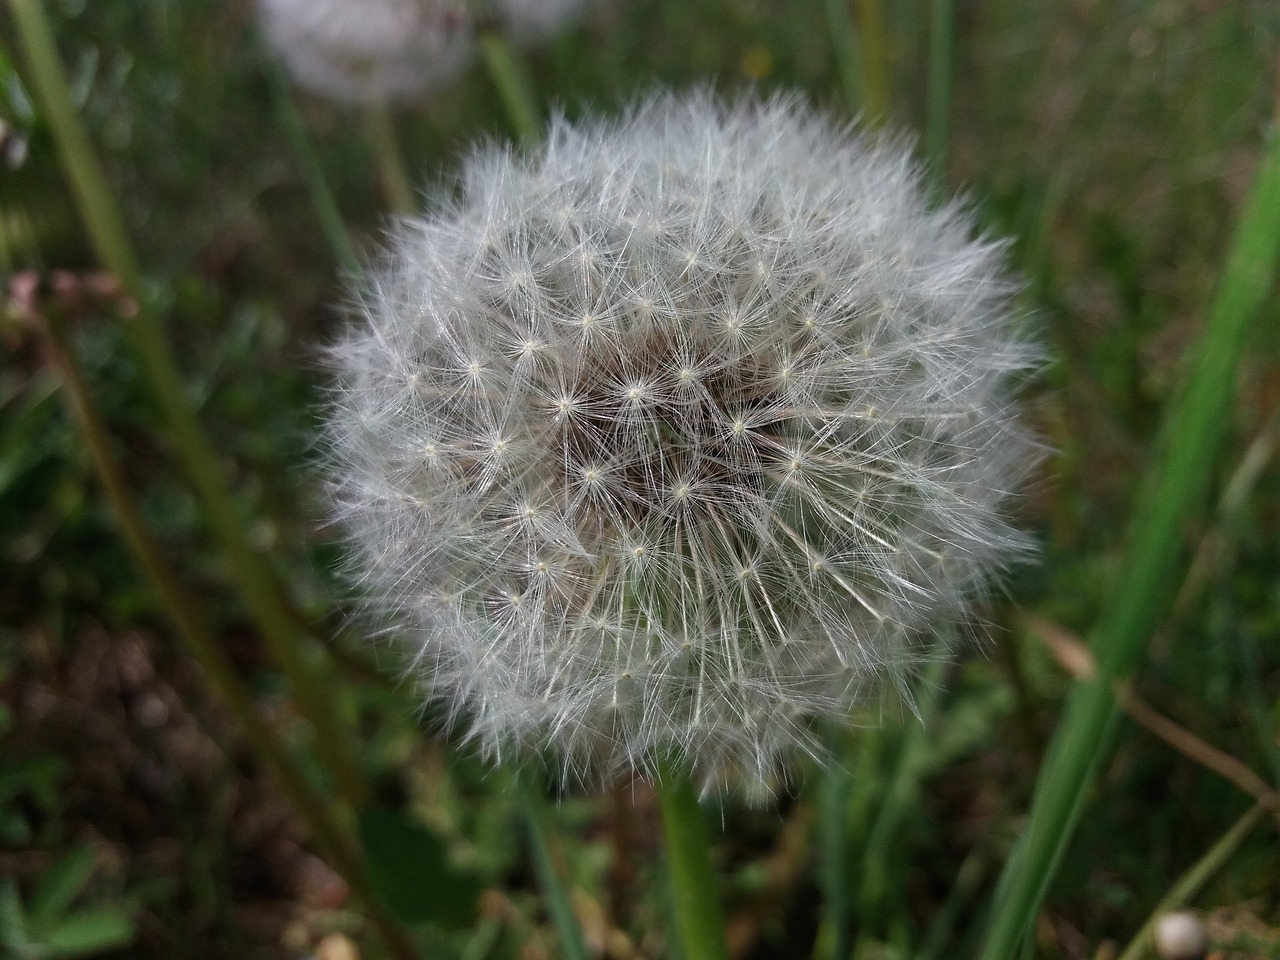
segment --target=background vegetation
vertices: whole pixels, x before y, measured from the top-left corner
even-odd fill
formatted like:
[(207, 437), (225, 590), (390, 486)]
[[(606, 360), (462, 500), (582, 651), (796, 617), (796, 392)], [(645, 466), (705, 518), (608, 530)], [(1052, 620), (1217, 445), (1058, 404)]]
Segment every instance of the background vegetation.
[[(978, 956), (1008, 892), (995, 889), (1029, 806), (1064, 701), (1108, 650), (1083, 647), (1126, 564), (1127, 532), (1202, 331), (1276, 116), (1280, 7), (1263, 0), (980, 0), (968, 3), (793, 0), (612, 0), (527, 61), (540, 110), (613, 110), (657, 84), (800, 89), (817, 102), (919, 135), (938, 185), (967, 192), (990, 232), (1008, 236), (1053, 363), (1024, 394), (1052, 454), (1023, 507), (1044, 554), (981, 612), (990, 625), (983, 650), (932, 677), (920, 713), (878, 717), (843, 744), (835, 772), (815, 771), (763, 810), (726, 799), (709, 819), (734, 957), (917, 958)], [(0, 353), (0, 950), (22, 958), (90, 953), (137, 958), (336, 956), (341, 933), (371, 957), (385, 953), (335, 860), (283, 792), (227, 698), (184, 647), (120, 533), (67, 399), (67, 376), (35, 316), (57, 313), (146, 524), (273, 731), (316, 790), (342, 793), (310, 713), (241, 595), (212, 519), (186, 480), (130, 333), (132, 304), (89, 273), (100, 268), (62, 169), (53, 127), (6, 6), (0, 48), (0, 114), (6, 131), (0, 180), (0, 263), (9, 277)], [(426, 958), (567, 956), (513, 779), (438, 741), (384, 649), (349, 631), (307, 460), (320, 384), (314, 352), (342, 321), (343, 271), (324, 241), (243, 0), (46, 1), (71, 93), (142, 262), (142, 306), (160, 317), (252, 548), (289, 590), (301, 668), (355, 749), (363, 842), (377, 898)], [(1176, 555), (1135, 675), (1024, 955), (1071, 958), (1116, 956), (1170, 894), (1202, 909), (1221, 957), (1280, 957), (1280, 854), (1273, 792), (1280, 778), (1280, 340), (1272, 294), (1250, 328), (1204, 491), (1177, 521)], [(621, 784), (612, 796), (569, 795), (534, 807), (590, 956), (675, 957), (655, 800), (644, 784)], [(296, 103), (324, 177), (362, 256), (374, 254), (385, 219), (373, 154), (358, 114), (300, 95)], [(426, 185), (480, 138), (510, 136), (493, 82), (479, 63), (453, 87), (395, 118), (410, 170)], [(1262, 205), (1259, 224), (1280, 224), (1280, 205)]]

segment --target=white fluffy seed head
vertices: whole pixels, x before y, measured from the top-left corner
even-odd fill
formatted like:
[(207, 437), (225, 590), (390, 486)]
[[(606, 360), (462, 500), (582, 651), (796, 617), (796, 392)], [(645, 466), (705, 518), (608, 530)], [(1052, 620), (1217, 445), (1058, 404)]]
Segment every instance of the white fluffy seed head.
[(465, 67), (471, 55), (471, 23), (464, 0), (259, 0), (259, 10), (265, 33), (296, 82), (312, 92), (344, 102), (370, 104), (412, 99), (447, 83)]
[(445, 703), (450, 720), (494, 760), (540, 749), (572, 776), (599, 778), (627, 768), (647, 773), (676, 756), (708, 787), (743, 780), (766, 783), (796, 754), (820, 755), (814, 721), (845, 718), (940, 655), (968, 607), (1029, 544), (1004, 518), (1009, 499), (1036, 458), (1036, 446), (1016, 420), (1007, 385), (1036, 364), (1038, 352), (1020, 336), (999, 244), (972, 239), (973, 223), (958, 205), (931, 208), (906, 149), (864, 138), (790, 98), (727, 104), (706, 93), (656, 96), (617, 121), (555, 122), (537, 153), (484, 148), (467, 161), (459, 186), (431, 217), (399, 225), (384, 264), (363, 287), (359, 321), (331, 355), (339, 377), (327, 418), (333, 512), (347, 531), (364, 596), (410, 652), (427, 697)]

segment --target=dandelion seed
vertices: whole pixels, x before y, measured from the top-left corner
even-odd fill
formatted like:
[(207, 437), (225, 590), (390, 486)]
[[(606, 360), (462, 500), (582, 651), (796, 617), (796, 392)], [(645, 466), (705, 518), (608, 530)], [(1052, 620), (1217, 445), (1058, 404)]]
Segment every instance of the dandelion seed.
[[(450, 211), (400, 225), (380, 274), (364, 288), (360, 319), (331, 353), (337, 376), (328, 422), (332, 505), (351, 541), (351, 563), (373, 612), (381, 615), (462, 734), (491, 759), (543, 750), (571, 777), (604, 778), (624, 769), (652, 773), (661, 758), (681, 757), (705, 787), (768, 778), (799, 755), (821, 756), (815, 721), (840, 719), (897, 689), (948, 648), (972, 606), (1029, 547), (1005, 518), (1010, 498), (1036, 459), (1036, 445), (1018, 422), (1007, 384), (1034, 368), (1039, 353), (1022, 338), (999, 243), (979, 239), (960, 205), (932, 206), (902, 147), (867, 139), (789, 98), (728, 103), (700, 93), (654, 97), (617, 121), (553, 122), (541, 153), (488, 148), (472, 157)], [(395, 371), (418, 370), (411, 404)]]

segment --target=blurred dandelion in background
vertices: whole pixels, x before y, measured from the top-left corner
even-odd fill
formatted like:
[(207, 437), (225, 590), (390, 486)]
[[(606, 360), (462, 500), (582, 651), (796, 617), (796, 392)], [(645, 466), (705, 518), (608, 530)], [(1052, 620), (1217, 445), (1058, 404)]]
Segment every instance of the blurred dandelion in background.
[(259, 10), (266, 35), (296, 82), (309, 91), (344, 102), (369, 105), (413, 99), (451, 82), (465, 67), (471, 56), (470, 22), (465, 4), (457, 0), (362, 0), (358, 4), (345, 0), (259, 0)]
[(628, 769), (650, 776), (673, 760), (708, 790), (735, 783), (768, 784), (798, 755), (822, 756), (817, 719), (843, 720), (895, 688), (909, 696), (913, 674), (949, 651), (977, 600), (1030, 545), (1006, 518), (1010, 500), (1037, 459), (1037, 445), (1018, 421), (1009, 385), (1037, 365), (1039, 349), (1025, 337), (999, 243), (975, 238), (971, 215), (956, 202), (932, 207), (906, 145), (866, 137), (789, 97), (726, 103), (707, 92), (653, 96), (619, 120), (553, 121), (543, 147), (528, 153), (492, 146), (474, 152), (428, 216), (397, 225), (387, 254), (360, 290), (357, 322), (330, 351), (337, 378), (326, 419), (331, 509), (351, 541), (351, 569), (380, 626), (407, 648), (427, 699), (444, 703), (451, 723), (492, 760), (542, 750), (568, 778), (598, 780)]
[(314, 93), (346, 103), (373, 105), (413, 100), (452, 83), (468, 65), (474, 53), (476, 29), (497, 31), (526, 46), (545, 41), (589, 5), (590, 0), (498, 0), (484, 5), (460, 0), (304, 0), (259, 0), (260, 18), (269, 41), (296, 83)]

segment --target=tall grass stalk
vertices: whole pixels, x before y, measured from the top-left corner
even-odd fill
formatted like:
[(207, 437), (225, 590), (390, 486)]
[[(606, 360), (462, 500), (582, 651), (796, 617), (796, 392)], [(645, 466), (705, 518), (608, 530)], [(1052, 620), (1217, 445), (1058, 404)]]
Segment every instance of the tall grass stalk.
[[(819, 801), (822, 850), (819, 859), (824, 913), (813, 956), (837, 960), (859, 955), (868, 948), (867, 937), (852, 938), (852, 920), (873, 921), (879, 914), (885, 896), (893, 845), (928, 761), (928, 723), (934, 713), (933, 704), (946, 664), (940, 661), (929, 666), (921, 683), (922, 692), (916, 708), (919, 722), (910, 723), (898, 734), (889, 777), (880, 776), (885, 747), (892, 747), (890, 731), (870, 729), (863, 732), (856, 772), (837, 764), (824, 775)], [(856, 871), (849, 864), (851, 824), (865, 837)], [(872, 782), (885, 784), (874, 808), (868, 799)], [(855, 798), (854, 790), (856, 784), (863, 784)]]
[(226, 483), (221, 466), (187, 398), (186, 387), (142, 279), (139, 262), (129, 242), (120, 215), (73, 106), (42, 0), (9, 0), (30, 63), (33, 86), (45, 110), (67, 175), (98, 255), (138, 305), (124, 326), (166, 420), (168, 438), (177, 452), (229, 560), (230, 567), (271, 650), (290, 680), (300, 705), (315, 731), (317, 751), (326, 763), (342, 797), (354, 805), (360, 802), (364, 790), (352, 749), (333, 709), (333, 697), (320, 689), (300, 648), (299, 633), (289, 613), (281, 585), (269, 566), (248, 543), (245, 525)]
[(351, 836), (333, 815), (331, 804), (314, 789), (273, 730), (259, 716), (251, 694), (206, 623), (196, 600), (173, 572), (174, 568), (148, 531), (132, 495), (129, 482), (115, 457), (107, 427), (98, 413), (59, 318), (52, 312), (42, 316), (50, 356), (62, 379), (66, 399), (84, 437), (89, 455), (126, 541), (149, 580), (165, 614), (169, 617), (178, 635), (267, 768), (275, 775), (285, 796), (304, 821), (334, 867), (365, 905), (369, 919), (396, 960), (413, 960), (416, 953), (398, 924), (374, 894), (360, 853)]
[(847, 108), (852, 112), (856, 112), (863, 106), (865, 97), (860, 76), (860, 54), (849, 0), (825, 0), (828, 28), (834, 50), (838, 75)]
[(895, 842), (915, 796), (919, 793), (921, 780), (927, 768), (930, 754), (930, 725), (936, 716), (935, 704), (947, 664), (939, 660), (926, 669), (920, 683), (921, 692), (915, 706), (918, 716), (909, 719), (899, 738), (892, 771), (887, 781), (879, 807), (869, 829), (862, 859), (857, 895), (858, 912), (862, 918), (874, 918), (883, 910), (888, 892), (886, 885), (891, 877), (891, 862)]
[(949, 123), (954, 65), (954, 0), (932, 0), (931, 6), (925, 141), (926, 154), (937, 177), (941, 179), (947, 160)]
[(361, 270), (361, 263), (336, 201), (324, 177), (319, 161), (300, 117), (288, 80), (279, 64), (269, 55), (262, 58), (267, 76), (274, 115), (288, 142), (305, 184), (309, 200), (331, 253), (339, 265), (351, 275), (358, 275)]
[(854, 0), (860, 56), (863, 117), (871, 124), (878, 126), (888, 118), (890, 110), (890, 59), (889, 38), (884, 19), (882, 0)]
[(978, 909), (973, 902), (979, 887), (984, 881), (991, 866), (990, 860), (980, 848), (974, 848), (961, 864), (943, 902), (934, 913), (929, 925), (919, 940), (913, 955), (913, 960), (934, 960), (941, 957), (968, 956), (970, 951), (960, 946), (955, 931), (962, 918)]
[(588, 956), (567, 890), (551, 852), (550, 830), (547, 822), (548, 818), (539, 784), (526, 774), (519, 774), (517, 786), (520, 794), (536, 874), (559, 938), (559, 956), (567, 960), (587, 960)]
[(888, 39), (879, 0), (824, 0), (828, 27), (835, 54), (837, 70), (847, 107), (870, 126), (879, 126), (888, 116), (889, 100)]
[(1174, 404), (1166, 422), (1152, 470), (1138, 497), (1124, 562), (1090, 639), (1099, 669), (1098, 677), (1076, 683), (1042, 766), (1025, 832), (1006, 866), (996, 893), (996, 909), (982, 955), (985, 960), (1011, 960), (1022, 948), (1075, 827), (1094, 773), (1109, 751), (1118, 711), (1111, 685), (1137, 668), (1148, 640), (1172, 604), (1186, 559), (1183, 541), (1185, 522), (1202, 500), (1230, 413), (1237, 366), (1246, 346), (1247, 335), (1271, 289), (1280, 247), (1280, 137), (1271, 137), (1232, 240), (1221, 283), (1200, 342), (1194, 350), (1187, 389)]
[(43, 9), (43, 0), (8, 0), (27, 56), (33, 85), (46, 112), (64, 169), (76, 190), (76, 199), (94, 247), (104, 264), (133, 296), (138, 296), (142, 283), (141, 268), (127, 237), (123, 219), (94, 156), (91, 144), (76, 114), (67, 81), (57, 56), (52, 30)]
[(527, 146), (540, 141), (542, 126), (532, 92), (532, 85), (525, 67), (502, 32), (494, 28), (481, 32), (479, 44), (486, 67), (500, 97), (513, 130), (521, 142)]
[(414, 214), (418, 206), (411, 180), (405, 165), (401, 148), (396, 132), (395, 119), (389, 105), (379, 104), (369, 108), (367, 118), (369, 137), (379, 172), (379, 177), (385, 199), (392, 211), (398, 215)]

